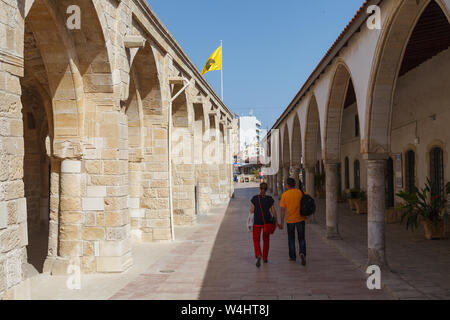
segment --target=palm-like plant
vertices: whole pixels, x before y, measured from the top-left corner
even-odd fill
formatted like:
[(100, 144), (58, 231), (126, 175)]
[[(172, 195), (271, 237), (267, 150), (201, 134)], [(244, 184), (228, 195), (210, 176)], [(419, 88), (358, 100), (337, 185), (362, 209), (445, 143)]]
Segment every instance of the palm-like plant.
[(411, 228), (413, 230), (418, 228), (419, 217), (420, 217), (431, 222), (436, 226), (442, 221), (447, 224), (448, 217), (448, 213), (446, 209), (447, 195), (450, 194), (450, 183), (447, 183), (444, 196), (432, 194), (432, 183), (428, 177), (427, 182), (421, 190), (416, 189), (414, 193), (401, 192), (396, 195), (406, 201), (396, 209), (405, 210), (403, 214), (402, 213), (401, 224), (405, 219), (407, 229)]

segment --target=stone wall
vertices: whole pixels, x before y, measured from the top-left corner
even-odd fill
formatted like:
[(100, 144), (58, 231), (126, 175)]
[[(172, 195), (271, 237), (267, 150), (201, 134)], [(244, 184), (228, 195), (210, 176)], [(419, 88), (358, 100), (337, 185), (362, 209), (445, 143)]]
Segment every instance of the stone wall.
[[(215, 196), (220, 200), (220, 190), (212, 194), (210, 171), (219, 174), (203, 161), (194, 165), (192, 151), (174, 155), (180, 157), (170, 173), (168, 139), (170, 101), (175, 93), (173, 83), (181, 80), (190, 82), (184, 94), (187, 109), (192, 108), (193, 100), (204, 105), (205, 118), (196, 120), (206, 129), (209, 112), (220, 113), (226, 122), (232, 122), (233, 116), (144, 1), (140, 0), (120, 1), (84, 1), (79, 3), (82, 14), (80, 29), (69, 30), (66, 25), (66, 9), (70, 1), (21, 0), (17, 1), (0, 1), (0, 297), (14, 297), (16, 291), (25, 283), (27, 264), (55, 275), (66, 275), (69, 265), (78, 265), (83, 273), (126, 271), (133, 264), (132, 251), (133, 242), (167, 241), (172, 239), (169, 195), (173, 195), (175, 222), (183, 225), (195, 223), (197, 197), (201, 213), (207, 213)], [(209, 137), (194, 135), (191, 110), (174, 116), (174, 125), (185, 127), (184, 137), (194, 146), (196, 141), (210, 145)], [(46, 240), (38, 266), (34, 263), (36, 242), (34, 234)], [(173, 176), (173, 189), (169, 184), (169, 174)]]

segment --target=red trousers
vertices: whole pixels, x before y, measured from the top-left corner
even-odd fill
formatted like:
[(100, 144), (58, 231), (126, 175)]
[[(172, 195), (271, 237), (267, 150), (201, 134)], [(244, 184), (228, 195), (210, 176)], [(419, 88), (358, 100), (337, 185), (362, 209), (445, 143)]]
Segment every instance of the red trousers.
[[(254, 225), (253, 228), (253, 241), (254, 245), (255, 255), (256, 258), (260, 256), (261, 256), (261, 244), (260, 246), (261, 231), (263, 231), (264, 226), (262, 225)], [(264, 261), (268, 260), (269, 249), (270, 245), (270, 234), (268, 233), (263, 232), (263, 252), (262, 256)]]

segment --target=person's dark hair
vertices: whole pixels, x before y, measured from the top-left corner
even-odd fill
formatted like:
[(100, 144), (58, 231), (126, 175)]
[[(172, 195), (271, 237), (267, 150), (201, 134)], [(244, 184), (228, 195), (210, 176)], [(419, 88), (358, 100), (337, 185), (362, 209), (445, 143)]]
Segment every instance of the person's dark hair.
[(293, 188), (295, 188), (296, 184), (295, 180), (293, 178), (289, 178), (288, 177), (287, 182), (288, 187)]
[(260, 193), (261, 195), (265, 195), (268, 189), (268, 184), (264, 182), (260, 184)]

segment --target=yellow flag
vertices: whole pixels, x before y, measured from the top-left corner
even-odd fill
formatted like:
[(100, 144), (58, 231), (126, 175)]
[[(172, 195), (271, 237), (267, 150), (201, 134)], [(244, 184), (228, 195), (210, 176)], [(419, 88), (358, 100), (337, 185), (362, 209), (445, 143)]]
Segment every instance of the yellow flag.
[(220, 46), (210, 57), (206, 63), (205, 67), (203, 69), (201, 74), (203, 75), (209, 71), (220, 70), (222, 69), (222, 46)]

